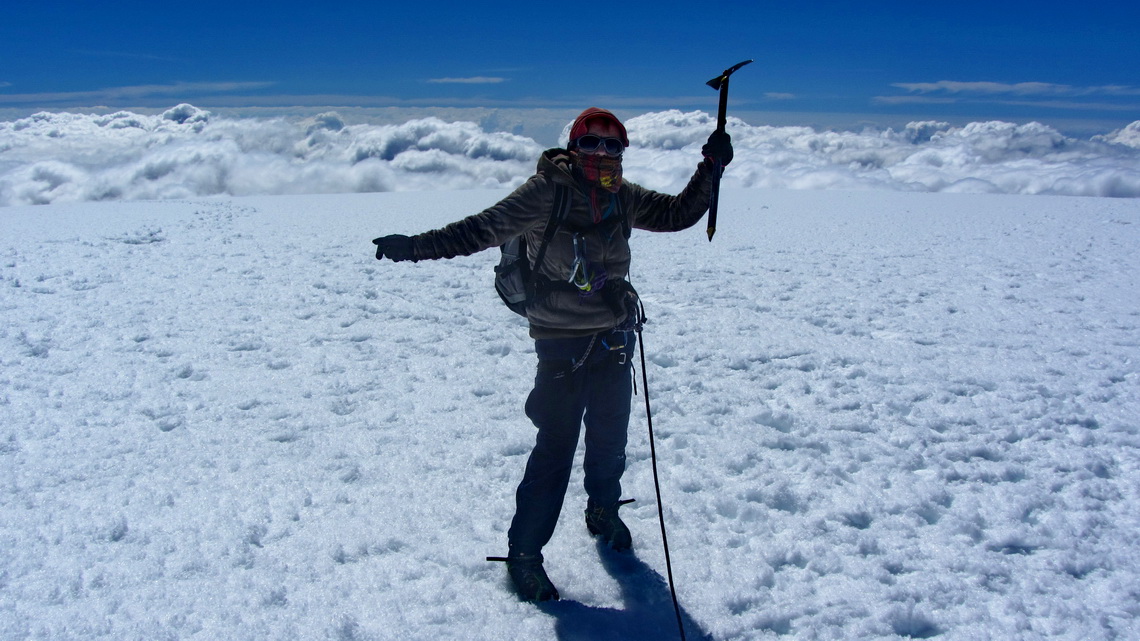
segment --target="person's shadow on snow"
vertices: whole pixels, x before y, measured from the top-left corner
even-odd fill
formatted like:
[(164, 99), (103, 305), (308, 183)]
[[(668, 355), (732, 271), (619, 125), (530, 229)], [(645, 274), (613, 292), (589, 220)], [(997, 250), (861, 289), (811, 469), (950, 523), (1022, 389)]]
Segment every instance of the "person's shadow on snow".
[[(657, 641), (680, 638), (677, 619), (667, 582), (661, 575), (631, 553), (615, 553), (599, 541), (597, 545), (603, 567), (619, 583), (625, 607), (620, 609), (588, 606), (569, 599), (539, 604), (540, 610), (556, 619), (555, 630), (559, 641)], [(711, 641), (712, 637), (707, 633), (681, 607), (681, 618), (687, 639), (698, 641)]]

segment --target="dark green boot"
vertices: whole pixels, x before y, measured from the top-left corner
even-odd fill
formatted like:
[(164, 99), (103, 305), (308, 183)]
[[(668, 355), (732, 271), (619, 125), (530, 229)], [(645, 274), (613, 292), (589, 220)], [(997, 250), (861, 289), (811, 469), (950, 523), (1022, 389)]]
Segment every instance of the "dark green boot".
[(615, 551), (625, 551), (631, 549), (632, 545), (631, 533), (617, 513), (620, 506), (631, 501), (619, 502), (611, 507), (607, 507), (595, 504), (591, 499), (585, 512), (586, 526), (591, 534), (602, 537), (604, 542)]
[(506, 559), (507, 570), (518, 594), (523, 601), (534, 602), (540, 602), (560, 599), (559, 593), (549, 579), (543, 568), (543, 558), (540, 553), (532, 554), (517, 553), (513, 552)]

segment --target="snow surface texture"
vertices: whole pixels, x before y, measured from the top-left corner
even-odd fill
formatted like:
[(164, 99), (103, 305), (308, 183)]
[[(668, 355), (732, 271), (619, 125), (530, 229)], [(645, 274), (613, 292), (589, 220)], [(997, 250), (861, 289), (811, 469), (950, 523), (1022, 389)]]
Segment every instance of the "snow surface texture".
[[(536, 364), (524, 323), (501, 305), (491, 285), (495, 251), (449, 261), (392, 264), (373, 260), (372, 236), (433, 228), (493, 204), (506, 190), (203, 199), (154, 203), (92, 203), (0, 208), (0, 639), (28, 639), (462, 639), (657, 640), (675, 638), (643, 414), (634, 412), (625, 488), (636, 553), (626, 558), (598, 550), (584, 526), (579, 462), (555, 538), (545, 551), (549, 571), (565, 600), (539, 609), (512, 597), (503, 566), (482, 559), (504, 552), (514, 493), (535, 433), (521, 412)], [(690, 639), (1140, 639), (1140, 302), (1140, 201), (1070, 197), (728, 189), (722, 201), (720, 234), (709, 244), (702, 226), (676, 234), (634, 233), (634, 278), (651, 316), (645, 337), (666, 517), (677, 587)]]
[[(0, 125), (0, 206), (88, 201), (185, 198), (212, 195), (251, 195), (436, 190), (515, 187), (532, 174), (541, 145), (529, 138), (503, 132), (485, 132), (476, 123), (424, 118), (397, 125), (349, 124), (334, 111), (305, 119), (220, 117), (187, 104), (158, 115), (42, 113)], [(939, 122), (914, 122), (901, 131), (832, 132), (802, 127), (752, 126), (732, 117), (729, 124), (736, 151), (732, 169), (725, 177), (725, 186), (801, 189), (881, 189), (916, 191), (1140, 197), (1140, 121), (1090, 140), (1073, 140), (1040, 123), (979, 122), (958, 128)], [(670, 111), (640, 115), (627, 121), (632, 145), (625, 157), (625, 171), (646, 187), (674, 193), (685, 186), (700, 148), (715, 125), (715, 117), (702, 112)]]

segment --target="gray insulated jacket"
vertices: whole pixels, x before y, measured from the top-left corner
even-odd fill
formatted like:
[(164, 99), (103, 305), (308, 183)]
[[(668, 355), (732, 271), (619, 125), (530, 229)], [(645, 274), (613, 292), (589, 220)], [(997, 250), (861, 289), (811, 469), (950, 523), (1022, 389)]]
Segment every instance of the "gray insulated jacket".
[[(628, 241), (616, 216), (596, 222), (589, 188), (574, 176), (569, 153), (563, 149), (549, 149), (538, 159), (538, 172), (509, 195), (488, 209), (441, 228), (413, 236), (414, 260), (450, 258), (469, 255), (500, 245), (519, 234), (525, 234), (530, 260), (533, 264), (552, 210), (556, 182), (568, 185), (572, 206), (549, 245), (539, 272), (553, 282), (567, 281), (575, 259), (574, 238), (576, 234), (588, 264), (595, 270), (603, 269), (608, 280), (623, 280), (627, 278), (631, 258)], [(620, 207), (613, 211), (623, 212), (632, 228), (662, 232), (686, 229), (697, 223), (707, 211), (711, 187), (709, 166), (702, 162), (682, 192), (676, 196), (664, 195), (624, 180), (617, 196)], [(625, 320), (625, 312), (612, 308), (600, 293), (590, 296), (562, 289), (555, 289), (528, 307), (531, 336), (535, 338), (577, 337), (609, 330)], [(601, 203), (609, 202), (610, 192), (599, 191)]]

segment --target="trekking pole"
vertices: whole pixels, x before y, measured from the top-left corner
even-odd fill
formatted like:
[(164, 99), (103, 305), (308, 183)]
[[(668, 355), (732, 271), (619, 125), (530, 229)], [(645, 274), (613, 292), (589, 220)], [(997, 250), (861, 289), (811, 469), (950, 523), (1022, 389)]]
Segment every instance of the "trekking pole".
[(642, 375), (643, 390), (648, 427), (651, 461), (659, 519), (665, 557), (668, 584), (675, 611), (681, 641), (686, 641), (682, 616), (674, 584), (667, 536), (665, 524), (658, 471), (648, 387), (645, 352), (642, 327), (646, 319), (643, 305), (639, 302), (639, 318), (635, 326), (637, 331)]
[[(717, 125), (716, 131), (723, 133), (726, 129), (727, 100), (729, 81), (729, 76), (745, 65), (754, 61), (750, 59), (739, 63), (723, 72), (717, 77), (705, 83), (719, 92), (719, 103)], [(718, 160), (712, 172), (712, 187), (710, 195), (707, 230), (708, 239), (711, 242), (716, 230), (717, 214), (719, 198), (720, 181), (723, 167)]]

